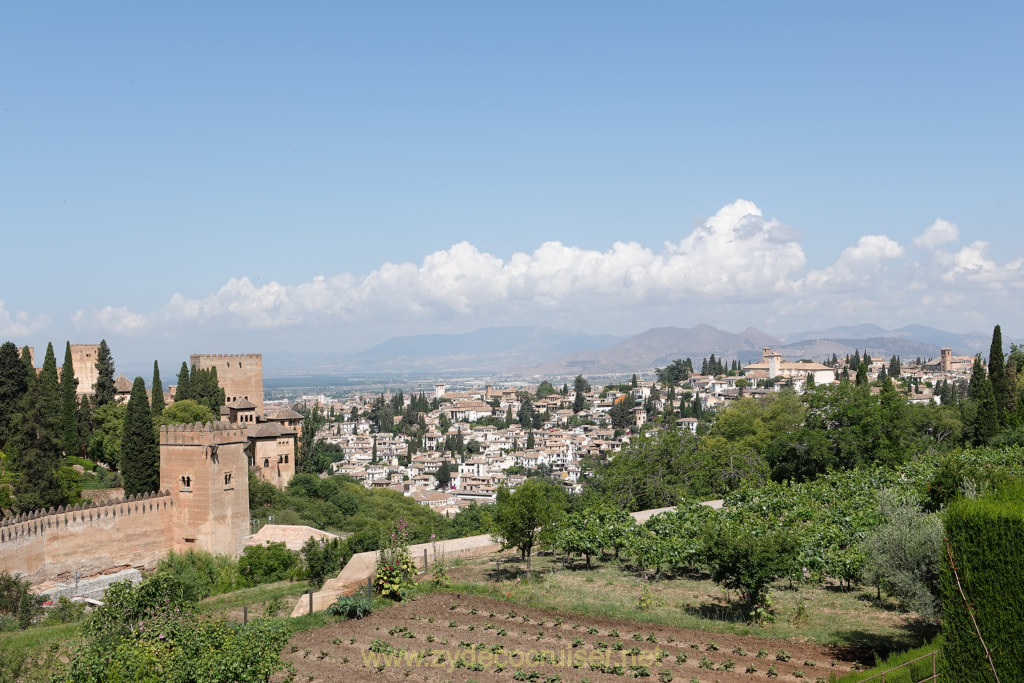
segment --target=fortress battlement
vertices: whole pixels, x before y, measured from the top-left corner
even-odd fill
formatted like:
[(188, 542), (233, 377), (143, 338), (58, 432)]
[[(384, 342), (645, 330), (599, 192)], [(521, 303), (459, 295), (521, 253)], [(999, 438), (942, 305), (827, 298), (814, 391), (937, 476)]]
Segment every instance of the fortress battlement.
[(60, 517), (66, 517), (70, 514), (73, 519), (107, 515), (112, 509), (130, 504), (141, 503), (158, 498), (170, 497), (170, 492), (165, 490), (101, 501), (88, 501), (72, 506), (53, 508), (4, 517), (0, 522), (0, 529), (31, 521), (42, 520), (45, 526), (53, 526), (47, 518)]
[(219, 422), (165, 425), (160, 428), (160, 444), (189, 445), (207, 445), (246, 441), (247, 433), (245, 428), (240, 428), (238, 424), (221, 421)]
[(196, 359), (217, 360), (245, 360), (262, 361), (262, 354), (191, 354), (190, 358), (194, 364)]

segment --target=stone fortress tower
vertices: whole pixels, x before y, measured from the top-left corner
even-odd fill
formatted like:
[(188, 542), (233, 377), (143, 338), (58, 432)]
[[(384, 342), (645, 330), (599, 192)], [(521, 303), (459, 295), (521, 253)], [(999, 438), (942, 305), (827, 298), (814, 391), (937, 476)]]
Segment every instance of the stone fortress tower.
[(79, 398), (86, 394), (93, 394), (98, 376), (96, 361), (99, 348), (99, 344), (71, 344), (72, 364), (75, 376), (78, 381), (77, 394)]
[(228, 422), (203, 424), (163, 426), (160, 431), (160, 487), (176, 498), (172, 544), (175, 549), (181, 551), (191, 548), (237, 557), (242, 551), (245, 537), (249, 532), (248, 477), (249, 458), (245, 450), (249, 443), (245, 426)]
[(256, 407), (256, 414), (261, 418), (264, 414), (262, 363), (262, 354), (191, 354), (189, 364), (204, 370), (216, 367), (219, 384), (225, 391), (225, 404), (231, 404), (240, 399), (252, 402)]

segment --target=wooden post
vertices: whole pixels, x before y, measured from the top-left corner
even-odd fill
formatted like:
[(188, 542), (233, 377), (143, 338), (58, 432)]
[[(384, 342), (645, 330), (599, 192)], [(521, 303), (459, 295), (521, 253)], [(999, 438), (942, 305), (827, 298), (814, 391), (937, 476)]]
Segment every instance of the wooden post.
[(309, 607), (309, 614), (313, 614), (313, 591), (309, 589), (308, 593)]
[(426, 574), (428, 573), (428, 554), (426, 549), (424, 547), (423, 552), (423, 573)]
[(244, 606), (243, 607), (243, 625), (247, 625), (248, 615), (248, 606), (246, 605)]
[(372, 601), (373, 595), (373, 579), (372, 575), (367, 577), (367, 598)]

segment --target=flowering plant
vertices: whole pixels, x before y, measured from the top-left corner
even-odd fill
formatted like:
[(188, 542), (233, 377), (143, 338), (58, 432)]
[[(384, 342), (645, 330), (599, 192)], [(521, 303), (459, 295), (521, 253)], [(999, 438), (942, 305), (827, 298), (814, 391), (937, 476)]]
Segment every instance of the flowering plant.
[(395, 600), (403, 600), (408, 592), (414, 585), (412, 577), (416, 574), (416, 569), (409, 552), (408, 533), (408, 525), (403, 519), (399, 519), (397, 529), (393, 532), (387, 542), (382, 544), (378, 554), (377, 564), (374, 579), (374, 585), (376, 592), (385, 597)]
[(435, 534), (431, 534), (432, 550), (432, 582), (435, 587), (444, 589), (450, 587), (450, 580), (447, 569), (447, 564), (444, 549), (439, 547)]

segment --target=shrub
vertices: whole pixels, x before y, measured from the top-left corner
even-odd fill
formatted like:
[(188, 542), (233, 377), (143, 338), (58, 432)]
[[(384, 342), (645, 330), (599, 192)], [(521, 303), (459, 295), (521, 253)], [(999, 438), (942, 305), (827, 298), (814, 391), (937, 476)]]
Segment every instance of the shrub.
[(87, 606), (84, 602), (77, 603), (70, 600), (63, 595), (58, 598), (57, 604), (47, 610), (44, 625), (51, 625), (76, 622), (82, 620)]
[(301, 565), (301, 557), (299, 553), (288, 549), (283, 542), (260, 545), (248, 546), (243, 552), (238, 561), (238, 573), (244, 583), (249, 586), (266, 583), (285, 580), (295, 576)]
[(19, 574), (11, 574), (5, 571), (0, 573), (0, 616), (5, 617), (5, 621), (9, 623), (11, 619), (15, 620), (19, 628), (23, 629), (28, 627), (32, 621), (41, 611), (42, 598), (29, 592), (30, 581), (21, 579)]
[(348, 556), (347, 545), (339, 539), (321, 539), (309, 538), (302, 548), (301, 553), (305, 563), (307, 578), (311, 588), (318, 589), (323, 585), (327, 578), (337, 574)]
[(185, 598), (183, 585), (170, 573), (158, 573), (134, 587), (127, 581), (113, 583), (105, 594), (105, 604), (88, 617), (82, 629), (87, 642), (54, 677), (54, 681), (135, 680), (188, 681), (265, 681), (282, 666), (279, 655), (287, 640), (288, 632), (282, 624), (266, 620), (255, 620), (245, 626), (199, 616), (192, 611), (193, 603)]
[(210, 552), (190, 550), (184, 553), (171, 552), (158, 562), (156, 573), (173, 577), (180, 587), (184, 599), (191, 602), (197, 602), (208, 596), (233, 591), (238, 585), (237, 564), (226, 556), (213, 556)]
[(372, 601), (364, 595), (358, 593), (350, 596), (339, 596), (338, 599), (327, 608), (327, 612), (332, 615), (348, 619), (354, 618), (358, 620), (369, 615), (372, 611)]
[(958, 587), (958, 578), (1002, 680), (1024, 680), (1024, 626), (1020, 616), (1024, 608), (1024, 565), (1020, 561), (1020, 548), (1024, 546), (1024, 486), (1015, 485), (983, 499), (957, 501), (946, 511), (945, 530), (957, 572), (955, 576), (947, 555), (944, 559), (940, 572), (944, 644), (941, 655), (943, 675), (950, 680), (990, 680), (989, 666), (975, 630), (971, 614)]
[(865, 544), (869, 575), (877, 586), (896, 598), (902, 609), (919, 613), (928, 619), (938, 615), (939, 567), (942, 553), (943, 527), (938, 515), (922, 512), (911, 502), (898, 502), (890, 495), (881, 495), (880, 500), (880, 512), (886, 521), (869, 535)]
[(784, 531), (774, 531), (758, 535), (747, 529), (727, 525), (722, 527), (711, 545), (708, 560), (713, 580), (728, 589), (740, 591), (744, 601), (751, 606), (764, 603), (771, 583), (777, 579), (790, 573), (794, 563), (796, 544), (792, 535)]

